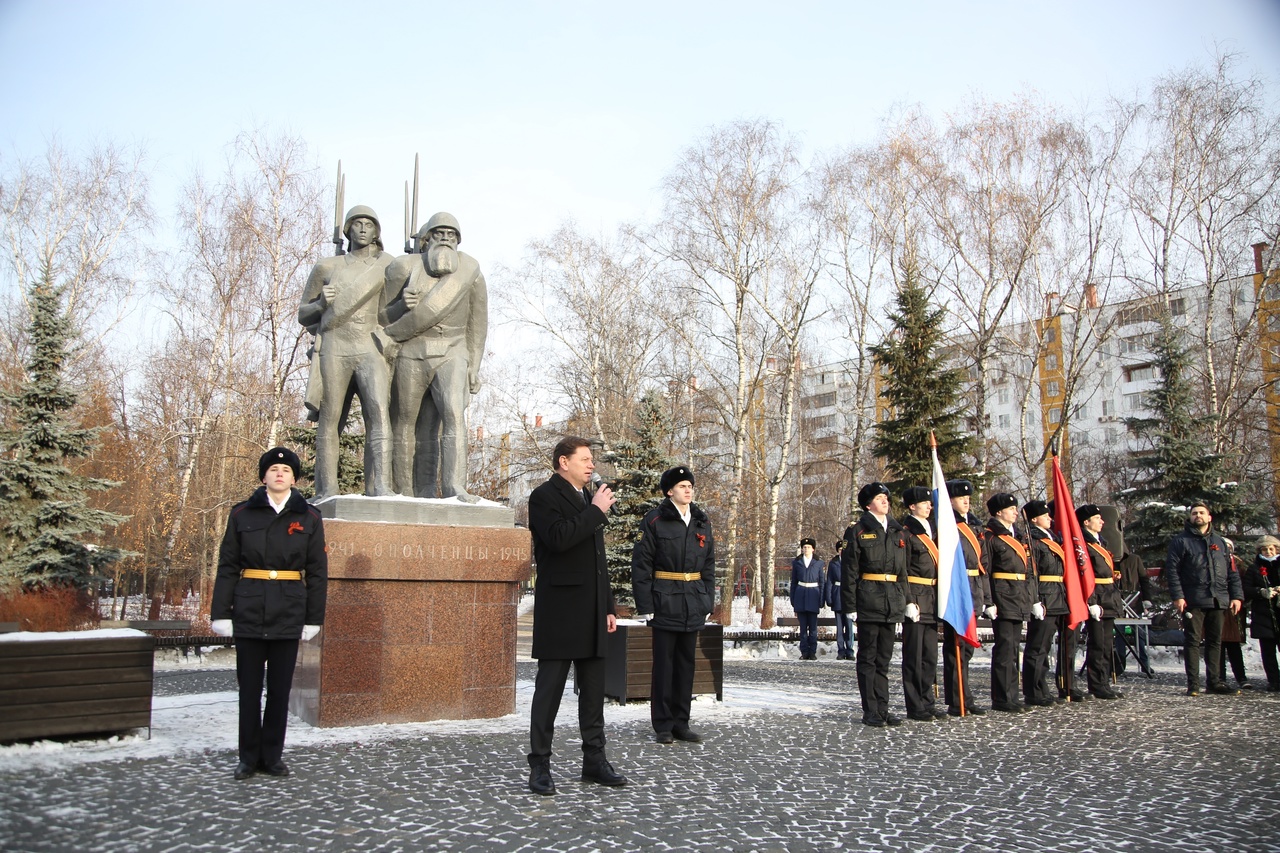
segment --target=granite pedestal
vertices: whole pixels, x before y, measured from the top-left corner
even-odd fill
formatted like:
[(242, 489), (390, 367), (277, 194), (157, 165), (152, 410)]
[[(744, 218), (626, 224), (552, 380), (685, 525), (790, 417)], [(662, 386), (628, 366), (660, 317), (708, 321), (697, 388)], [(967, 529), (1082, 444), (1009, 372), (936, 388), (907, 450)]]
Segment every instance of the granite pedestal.
[[(329, 559), (328, 603), (325, 623), (315, 642), (301, 644), (290, 704), (293, 712), (308, 723), (322, 727), (500, 717), (515, 711), (516, 613), (520, 583), (530, 575), (531, 539), (527, 529), (513, 527), (509, 510), (489, 505), (474, 516), (479, 525), (421, 523), (433, 513), (420, 507), (405, 508), (406, 498), (391, 499), (387, 516), (402, 517), (407, 510), (417, 523), (344, 520), (344, 500), (360, 511), (351, 513), (365, 519), (377, 511), (369, 497), (321, 501)], [(451, 523), (465, 518), (465, 507), (450, 506), (444, 515)], [(420, 501), (426, 505), (450, 502)]]

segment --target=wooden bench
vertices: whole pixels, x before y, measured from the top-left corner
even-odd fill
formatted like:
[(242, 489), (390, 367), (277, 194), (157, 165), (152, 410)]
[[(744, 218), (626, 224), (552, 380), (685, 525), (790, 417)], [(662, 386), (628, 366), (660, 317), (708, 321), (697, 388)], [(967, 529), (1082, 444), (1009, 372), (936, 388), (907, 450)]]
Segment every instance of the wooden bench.
[(94, 636), (97, 632), (71, 632), (61, 639), (54, 633), (39, 635), (50, 639), (8, 640), (0, 636), (0, 680), (6, 687), (0, 694), (0, 740), (7, 742), (58, 736), (109, 733), (144, 727), (150, 729), (155, 638), (145, 635), (121, 636)]

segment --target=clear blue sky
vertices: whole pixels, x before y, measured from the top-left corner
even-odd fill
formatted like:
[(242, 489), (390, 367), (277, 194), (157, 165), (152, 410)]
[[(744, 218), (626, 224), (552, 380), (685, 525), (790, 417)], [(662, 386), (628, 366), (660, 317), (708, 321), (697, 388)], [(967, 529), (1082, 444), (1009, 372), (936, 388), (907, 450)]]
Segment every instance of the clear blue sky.
[(974, 94), (999, 100), (1030, 88), (1066, 107), (1100, 106), (1109, 94), (1129, 94), (1156, 76), (1194, 63), (1209, 64), (1216, 48), (1242, 54), (1242, 70), (1280, 82), (1280, 4), (1274, 0), (1057, 0), (1053, 2), (742, 2), (544, 2), (364, 3), (0, 0), (0, 169), (15, 156), (38, 156), (52, 135), (72, 150), (96, 138), (143, 142), (154, 162), (157, 212), (169, 217), (177, 185), (197, 166), (216, 174), (236, 133), (255, 126), (304, 136), (327, 176), (341, 157), (347, 172), (347, 204), (368, 203), (380, 211), (391, 247), (399, 245), (404, 187), (416, 151), (424, 156), (422, 219), (441, 207), (460, 216), (467, 250), (486, 264), (517, 264), (524, 245), (571, 216), (588, 229), (610, 234), (619, 222), (649, 216), (660, 207), (659, 184), (680, 153), (709, 127), (739, 118), (772, 118), (814, 151), (870, 139), (892, 105), (918, 102), (940, 115)]

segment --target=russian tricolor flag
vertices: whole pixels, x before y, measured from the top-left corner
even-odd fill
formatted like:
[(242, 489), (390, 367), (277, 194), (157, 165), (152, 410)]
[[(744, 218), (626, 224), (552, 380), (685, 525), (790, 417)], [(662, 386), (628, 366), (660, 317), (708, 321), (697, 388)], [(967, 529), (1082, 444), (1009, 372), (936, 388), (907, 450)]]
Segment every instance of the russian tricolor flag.
[(957, 635), (973, 647), (981, 647), (965, 559), (955, 518), (934, 443), (931, 449), (933, 469), (932, 497), (938, 548), (938, 569), (937, 608), (941, 618), (951, 626)]

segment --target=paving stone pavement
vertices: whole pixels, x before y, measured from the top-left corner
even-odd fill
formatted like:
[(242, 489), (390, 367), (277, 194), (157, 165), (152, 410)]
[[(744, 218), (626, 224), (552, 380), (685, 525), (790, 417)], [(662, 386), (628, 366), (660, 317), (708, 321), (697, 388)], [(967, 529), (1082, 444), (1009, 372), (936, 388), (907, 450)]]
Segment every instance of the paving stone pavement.
[[(695, 725), (708, 738), (704, 744), (656, 745), (643, 712), (611, 705), (606, 710), (610, 758), (631, 784), (615, 790), (578, 782), (576, 714), (570, 694), (561, 709), (553, 768), (559, 795), (541, 798), (526, 791), (527, 717), (490, 726), (478, 721), (469, 733), (422, 731), (409, 738), (286, 748), (293, 777), (233, 781), (233, 749), (149, 759), (108, 760), (47, 769), (0, 771), (0, 849), (9, 851), (424, 850), (1009, 851), (1280, 851), (1280, 693), (1184, 698), (1178, 673), (1122, 680), (1125, 700), (1078, 705), (876, 730), (861, 726), (852, 662), (732, 661), (725, 663), (726, 702), (695, 702)], [(157, 695), (197, 694), (234, 689), (233, 672), (170, 673), (158, 679)], [(520, 693), (531, 691), (534, 663), (519, 663)], [(974, 670), (977, 695), (987, 692), (986, 672)]]

